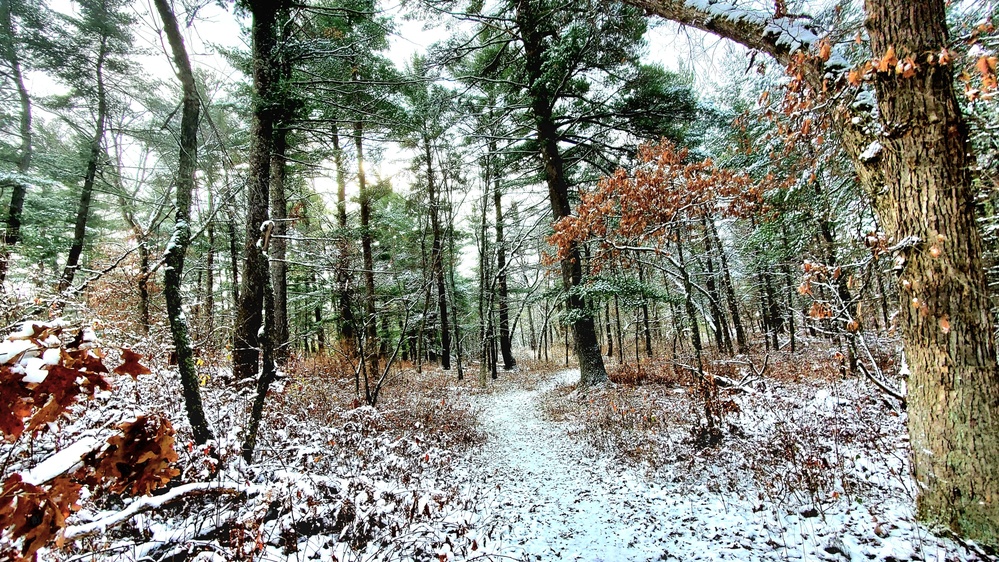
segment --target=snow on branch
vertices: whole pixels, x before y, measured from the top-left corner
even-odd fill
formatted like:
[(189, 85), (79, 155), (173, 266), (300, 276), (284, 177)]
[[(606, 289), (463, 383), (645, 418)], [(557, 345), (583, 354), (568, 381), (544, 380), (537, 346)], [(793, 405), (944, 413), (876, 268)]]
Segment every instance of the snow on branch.
[(197, 482), (176, 487), (161, 495), (138, 499), (122, 510), (92, 522), (66, 528), (63, 536), (65, 541), (71, 541), (103, 532), (107, 529), (114, 527), (127, 521), (138, 514), (162, 508), (166, 505), (182, 498), (206, 494), (235, 495), (246, 492), (247, 488), (240, 486), (225, 486), (218, 483), (204, 482)]
[(821, 38), (807, 23), (807, 18), (786, 16), (778, 17), (761, 10), (740, 8), (730, 3), (710, 0), (625, 0), (625, 2), (666, 19), (705, 31), (736, 42), (749, 48), (769, 54), (783, 63), (788, 63), (792, 54), (799, 50), (806, 50)]

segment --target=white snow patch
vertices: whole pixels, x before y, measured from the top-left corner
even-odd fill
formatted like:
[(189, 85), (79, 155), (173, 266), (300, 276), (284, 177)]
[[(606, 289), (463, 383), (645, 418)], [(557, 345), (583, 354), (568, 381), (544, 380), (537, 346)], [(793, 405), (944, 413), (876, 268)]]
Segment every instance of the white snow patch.
[(30, 350), (37, 350), (35, 344), (29, 340), (21, 339), (14, 340), (8, 339), (0, 342), (0, 364), (7, 364), (11, 363), (13, 359)]
[(883, 145), (878, 141), (876, 140), (869, 144), (859, 157), (862, 162), (870, 162), (878, 158), (883, 149)]

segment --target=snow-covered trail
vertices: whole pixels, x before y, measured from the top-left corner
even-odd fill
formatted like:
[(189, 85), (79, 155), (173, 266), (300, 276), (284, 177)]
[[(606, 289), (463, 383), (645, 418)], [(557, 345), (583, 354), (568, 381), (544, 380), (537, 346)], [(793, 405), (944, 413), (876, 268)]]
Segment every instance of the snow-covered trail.
[[(537, 390), (515, 390), (484, 396), (479, 401), (481, 422), (489, 435), (489, 441), (472, 461), (472, 474), (477, 483), (491, 498), (489, 523), (485, 527), (487, 552), (534, 560), (568, 560), (607, 561), (668, 559), (685, 535), (682, 521), (663, 521), (690, 509), (685, 498), (672, 498), (662, 489), (627, 467), (584, 450), (584, 446), (566, 433), (566, 425), (544, 420), (539, 407), (539, 395), (557, 384), (578, 379), (578, 369), (559, 372), (548, 384)], [(715, 511), (716, 525), (729, 526), (736, 522), (726, 520), (725, 507), (721, 501), (709, 500), (707, 505), (698, 505), (699, 519), (707, 515), (703, 510)], [(708, 559), (726, 559), (708, 555)]]
[[(824, 561), (871, 560), (894, 561), (925, 560), (978, 560), (967, 552), (958, 554), (953, 544), (927, 535), (906, 513), (911, 510), (903, 500), (891, 508), (890, 536), (875, 535), (876, 519), (866, 504), (857, 503), (829, 510), (822, 518), (787, 507), (762, 509), (751, 486), (740, 495), (722, 491), (724, 474), (717, 474), (714, 484), (669, 477), (670, 470), (655, 479), (646, 478), (639, 468), (587, 449), (569, 430), (568, 424), (543, 419), (539, 396), (556, 385), (578, 379), (578, 370), (565, 370), (536, 390), (512, 389), (478, 397), (479, 417), (489, 441), (471, 456), (464, 467), (469, 486), (478, 490), (474, 532), (479, 547), (467, 558), (473, 560), (515, 560), (644, 561), (648, 560), (705, 561)], [(680, 464), (671, 470), (685, 470)]]

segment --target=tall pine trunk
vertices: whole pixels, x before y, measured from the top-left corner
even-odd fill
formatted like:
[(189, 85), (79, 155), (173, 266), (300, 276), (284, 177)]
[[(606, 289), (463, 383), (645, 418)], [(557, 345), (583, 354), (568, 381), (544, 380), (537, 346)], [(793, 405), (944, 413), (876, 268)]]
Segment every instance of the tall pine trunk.
[(361, 361), (366, 360), (371, 374), (365, 377), (366, 397), (370, 397), (367, 387), (368, 378), (378, 376), (379, 368), (378, 339), (376, 317), (373, 251), (372, 246), (373, 240), (371, 222), (371, 195), (366, 183), (363, 154), (363, 124), (360, 120), (354, 123), (354, 139), (357, 157), (358, 170), (357, 174), (359, 190), (362, 257), (364, 273), (365, 295), (365, 312), (364, 325), (365, 329), (364, 356)]
[(287, 285), (287, 264), (286, 260), (288, 223), (286, 188), (288, 135), (287, 122), (285, 121), (275, 126), (273, 149), (270, 166), (270, 205), (271, 217), (274, 222), (269, 254), (270, 258), (271, 285), (274, 293), (274, 331), (272, 335), (276, 361), (280, 362), (286, 359), (290, 353), (289, 344), (289, 327)]
[(352, 277), (350, 269), (351, 250), (352, 242), (348, 233), (348, 228), (346, 206), (346, 189), (347, 171), (342, 150), (340, 144), (340, 137), (338, 128), (334, 123), (331, 133), (332, 142), (334, 150), (333, 155), (336, 173), (337, 193), (337, 224), (341, 241), (336, 264), (335, 279), (337, 288), (336, 303), (339, 314), (339, 329), (342, 346), (346, 352), (352, 355), (356, 347), (354, 340), (356, 336), (356, 320), (353, 313), (352, 304)]
[[(548, 80), (545, 76), (545, 52), (547, 39), (539, 29), (541, 14), (537, 14), (530, 0), (517, 0), (515, 20), (523, 43), (528, 87), (527, 91), (549, 194), (549, 200), (554, 222), (571, 214), (568, 179), (565, 172), (562, 154), (558, 144), (560, 138), (554, 116), (555, 94), (549, 90)], [(572, 326), (574, 347), (580, 370), (580, 383), (584, 386), (599, 384), (607, 380), (607, 374), (605, 369), (592, 313), (576, 290), (582, 282), (582, 257), (579, 247), (573, 243), (565, 258), (561, 259), (562, 282), (565, 293), (566, 314)]]
[(267, 261), (262, 248), (262, 226), (268, 219), (270, 168), (275, 116), (273, 106), (278, 77), (278, 68), (275, 60), (277, 42), (275, 29), (281, 4), (258, 0), (250, 4), (253, 20), (251, 28), (253, 47), (253, 79), (255, 91), (247, 183), (247, 210), (242, 279), (234, 334), (233, 373), (236, 380), (257, 378), (260, 354), (260, 334), (263, 321), (264, 294), (269, 275)]
[(74, 235), (65, 267), (57, 288), (60, 295), (59, 299), (60, 305), (64, 297), (63, 293), (71, 286), (80, 263), (86, 235), (86, 229), (90, 213), (91, 202), (98, 168), (102, 159), (102, 146), (108, 111), (107, 94), (104, 82), (104, 66), (108, 52), (107, 37), (101, 37), (95, 71), (97, 104), (95, 131), (90, 143), (88, 161), (83, 186), (78, 204), (74, 230)]
[[(16, 163), (18, 172), (23, 175), (29, 171), (33, 156), (31, 99), (26, 88), (15, 38), (15, 30), (13, 25), (10, 2), (5, 0), (0, 3), (0, 39), (0, 50), (10, 69), (11, 77), (16, 85), (20, 107), (19, 125), (20, 145)], [(2, 248), (0, 248), (0, 292), (3, 292), (3, 284), (8, 273), (11, 250), (20, 240), (20, 230), (27, 187), (25, 181), (11, 181), (12, 190)]]
[[(495, 209), (495, 225), (497, 265), (496, 275), (498, 295), (498, 311), (500, 352), (503, 360), (503, 366), (505, 370), (510, 370), (516, 367), (516, 361), (513, 356), (509, 314), (509, 302), (507, 260), (504, 233), (504, 220), (502, 206), (502, 196), (499, 172), (494, 162), (494, 166), (492, 171), (493, 191), (493, 201)], [(493, 140), (489, 150), (495, 154), (495, 144)]]

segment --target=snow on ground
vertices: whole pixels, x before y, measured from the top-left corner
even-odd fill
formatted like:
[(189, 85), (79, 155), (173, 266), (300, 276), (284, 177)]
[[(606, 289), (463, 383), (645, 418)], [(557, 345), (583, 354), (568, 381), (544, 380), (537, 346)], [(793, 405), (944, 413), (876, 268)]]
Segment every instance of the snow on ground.
[[(571, 424), (544, 419), (538, 402), (541, 395), (555, 386), (579, 379), (577, 369), (559, 372), (547, 385), (532, 391), (517, 387), (479, 397), (480, 420), (489, 437), (487, 443), (472, 453), (458, 473), (467, 473), (486, 499), (480, 499), (476, 533), (480, 548), (473, 553), (493, 560), (495, 555), (521, 560), (573, 560), (598, 561), (653, 560), (877, 560), (889, 562), (987, 559), (949, 540), (937, 538), (913, 521), (911, 499), (884, 499), (876, 506), (842, 500), (825, 507), (822, 513), (804, 506), (789, 509), (789, 504), (774, 505), (750, 487), (691, 481), (682, 477), (647, 477), (642, 467), (625, 463), (595, 451), (573, 435)], [(727, 475), (745, 482), (753, 479), (746, 475)]]

